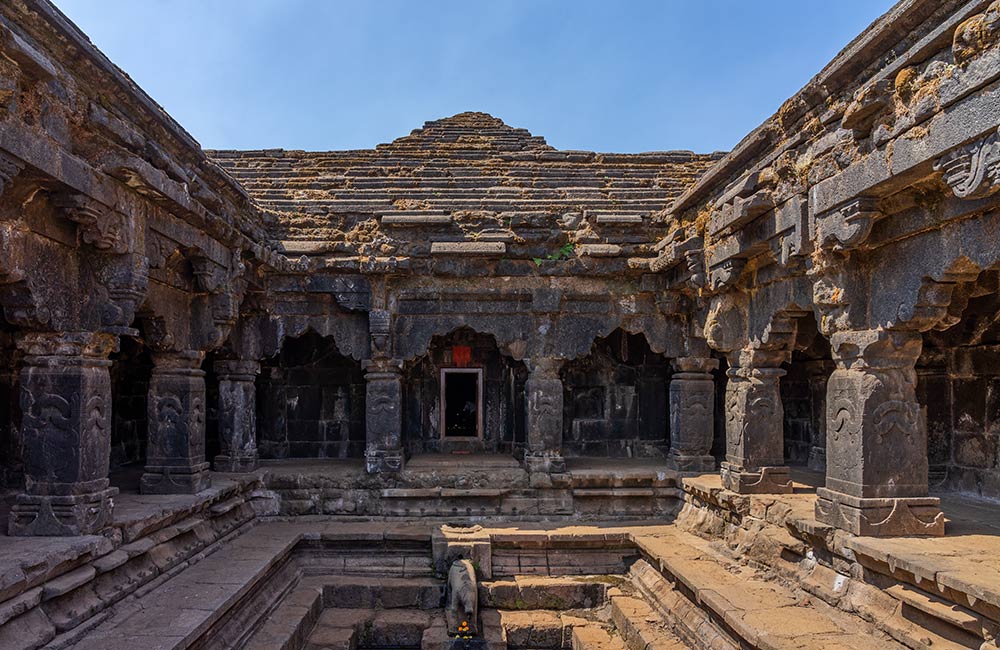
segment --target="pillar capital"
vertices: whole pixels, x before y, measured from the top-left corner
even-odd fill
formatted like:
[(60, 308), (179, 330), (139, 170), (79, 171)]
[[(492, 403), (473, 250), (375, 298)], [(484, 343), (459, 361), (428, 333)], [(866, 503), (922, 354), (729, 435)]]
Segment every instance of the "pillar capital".
[(30, 331), (17, 336), (16, 345), (25, 356), (26, 363), (45, 365), (77, 365), (83, 364), (110, 365), (109, 355), (118, 349), (118, 336), (111, 334), (96, 332), (44, 332)]
[(260, 371), (260, 362), (256, 360), (234, 359), (219, 359), (214, 364), (214, 369), (220, 380), (243, 381), (253, 382)]
[(523, 359), (531, 376), (537, 378), (553, 378), (558, 379), (560, 371), (566, 362), (566, 359), (554, 357), (532, 357)]
[(711, 357), (679, 357), (672, 360), (672, 364), (677, 372), (682, 373), (692, 373), (707, 374), (719, 368), (719, 360)]
[(916, 332), (879, 329), (869, 330), (839, 331), (831, 335), (831, 348), (833, 357), (838, 367), (857, 370), (870, 369), (908, 369), (913, 367), (922, 350), (922, 336)]

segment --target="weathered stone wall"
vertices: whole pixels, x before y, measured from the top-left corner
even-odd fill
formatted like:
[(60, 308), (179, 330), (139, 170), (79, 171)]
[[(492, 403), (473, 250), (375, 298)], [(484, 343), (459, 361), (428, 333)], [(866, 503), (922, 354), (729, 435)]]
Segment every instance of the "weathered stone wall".
[(664, 455), (669, 447), (669, 424), (667, 398), (670, 369), (666, 358), (651, 351), (644, 338), (617, 330), (609, 336), (596, 341), (590, 354), (566, 364), (561, 374), (564, 387), (563, 454), (569, 456), (618, 457), (639, 457)]
[(262, 362), (262, 373), (258, 383), (258, 423), (260, 455), (264, 458), (342, 458), (363, 456), (365, 442), (364, 421), (365, 406), (364, 383), (360, 366), (357, 362), (343, 356), (333, 341), (311, 332), (298, 338), (286, 340), (279, 356)]

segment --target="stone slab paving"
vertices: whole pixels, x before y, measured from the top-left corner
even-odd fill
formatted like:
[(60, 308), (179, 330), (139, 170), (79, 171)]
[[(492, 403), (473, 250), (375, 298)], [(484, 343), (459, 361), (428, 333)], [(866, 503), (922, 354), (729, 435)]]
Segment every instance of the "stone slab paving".
[[(684, 586), (704, 609), (708, 610), (738, 636), (756, 648), (844, 648), (880, 650), (906, 648), (860, 620), (793, 591), (749, 567), (734, 563), (712, 549), (709, 542), (674, 528), (654, 535), (637, 534), (635, 540), (659, 572)], [(645, 570), (643, 561), (633, 568), (633, 572)]]

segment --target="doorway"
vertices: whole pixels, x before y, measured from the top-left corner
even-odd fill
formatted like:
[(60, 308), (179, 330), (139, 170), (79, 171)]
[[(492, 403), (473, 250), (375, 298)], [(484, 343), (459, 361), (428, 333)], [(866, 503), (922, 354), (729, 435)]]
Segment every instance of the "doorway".
[(482, 369), (464, 368), (443, 368), (441, 372), (441, 394), (442, 414), (441, 430), (443, 438), (479, 438), (482, 433)]

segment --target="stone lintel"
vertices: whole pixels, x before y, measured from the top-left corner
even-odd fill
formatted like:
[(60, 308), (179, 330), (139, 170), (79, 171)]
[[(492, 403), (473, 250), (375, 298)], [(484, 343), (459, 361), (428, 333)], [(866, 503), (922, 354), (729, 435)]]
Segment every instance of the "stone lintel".
[(616, 257), (620, 255), (622, 251), (621, 246), (616, 244), (580, 244), (576, 246), (576, 253), (581, 257)]
[(625, 226), (642, 224), (644, 220), (643, 214), (627, 213), (590, 213), (594, 215), (597, 225)]
[(462, 242), (433, 242), (431, 245), (431, 254), (458, 255), (501, 255), (506, 253), (506, 243), (500, 242), (460, 241)]
[(413, 226), (444, 225), (452, 224), (453, 220), (452, 215), (441, 212), (400, 212), (398, 213), (384, 213), (381, 217), (381, 224), (384, 226), (396, 226), (400, 227)]

